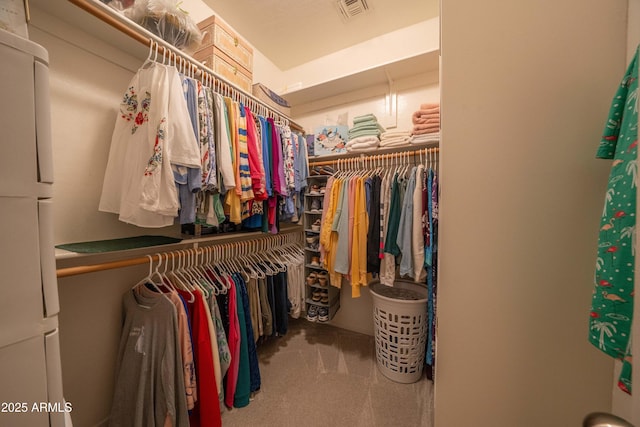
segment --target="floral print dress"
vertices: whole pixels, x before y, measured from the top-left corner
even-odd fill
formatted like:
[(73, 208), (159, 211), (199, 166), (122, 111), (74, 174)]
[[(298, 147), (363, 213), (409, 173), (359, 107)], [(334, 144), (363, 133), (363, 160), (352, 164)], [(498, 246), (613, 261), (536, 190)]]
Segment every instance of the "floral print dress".
[(600, 226), (598, 250), (596, 265), (594, 290), (590, 315), (589, 340), (595, 346), (607, 354), (624, 362), (618, 385), (624, 392), (631, 393), (631, 332), (634, 292), (634, 268), (635, 246), (638, 116), (637, 105), (638, 77), (637, 60), (638, 52), (629, 66), (613, 100), (604, 133), (597, 154), (598, 158), (613, 159)]

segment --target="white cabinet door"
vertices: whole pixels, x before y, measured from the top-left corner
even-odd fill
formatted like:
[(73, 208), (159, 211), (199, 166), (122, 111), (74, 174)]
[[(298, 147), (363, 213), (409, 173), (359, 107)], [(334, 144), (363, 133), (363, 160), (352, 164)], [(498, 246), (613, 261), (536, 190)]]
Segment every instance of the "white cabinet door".
[(0, 349), (0, 411), (0, 426), (23, 427), (40, 427), (49, 426), (49, 414), (45, 411), (34, 410), (35, 403), (39, 409), (41, 402), (47, 403), (47, 377), (44, 340), (43, 336), (39, 336)]
[(38, 219), (38, 201), (34, 198), (0, 197), (0, 249), (2, 253), (0, 260), (0, 326), (0, 348), (8, 345), (43, 333), (42, 326), (44, 316), (43, 309), (43, 299), (41, 279)]
[(34, 195), (51, 198), (51, 184), (53, 176), (50, 121), (49, 88), (49, 80), (46, 50), (37, 44), (20, 38), (8, 32), (0, 32), (0, 82), (4, 82), (0, 86), (0, 127), (2, 131), (0, 135), (0, 195), (7, 196)]

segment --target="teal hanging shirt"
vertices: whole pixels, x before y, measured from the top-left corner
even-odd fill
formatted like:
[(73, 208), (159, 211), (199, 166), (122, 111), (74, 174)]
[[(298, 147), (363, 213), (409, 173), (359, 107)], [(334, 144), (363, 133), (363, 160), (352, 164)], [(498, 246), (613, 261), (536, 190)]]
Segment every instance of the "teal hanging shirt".
[(592, 344), (607, 354), (624, 362), (618, 385), (624, 392), (631, 393), (631, 331), (633, 308), (636, 207), (638, 115), (637, 107), (638, 74), (637, 55), (632, 60), (612, 102), (608, 119), (597, 154), (598, 158), (613, 159), (600, 226), (599, 239), (594, 288), (590, 318), (589, 339)]

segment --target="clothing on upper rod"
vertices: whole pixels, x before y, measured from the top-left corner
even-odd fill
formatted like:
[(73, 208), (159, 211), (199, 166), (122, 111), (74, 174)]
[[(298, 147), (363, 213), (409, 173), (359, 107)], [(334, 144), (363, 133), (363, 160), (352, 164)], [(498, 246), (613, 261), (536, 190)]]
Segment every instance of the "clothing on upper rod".
[(176, 67), (153, 61), (151, 55), (131, 81), (121, 103), (113, 134), (99, 209), (105, 212), (117, 213), (121, 221), (144, 227), (164, 227), (172, 224), (179, 214), (180, 223), (222, 228), (222, 224), (277, 233), (280, 220), (298, 222), (302, 210), (301, 191), (306, 185), (308, 161), (304, 137), (271, 117), (255, 116), (248, 106), (215, 92), (216, 84), (208, 78), (194, 80), (185, 66), (179, 74)]
[(427, 305), (429, 318), (426, 357), (428, 374), (432, 375), (434, 359), (436, 292), (437, 288), (438, 220), (438, 181), (436, 149), (427, 149), (412, 153), (400, 153), (387, 157), (371, 156), (367, 158), (337, 161), (337, 172), (328, 178), (324, 193), (320, 232), (320, 262), (329, 273), (331, 286), (341, 287), (343, 280), (351, 285), (351, 296), (355, 298), (360, 296), (362, 286), (367, 286), (375, 276), (386, 286), (392, 286), (397, 277), (410, 277), (428, 288), (429, 296)]
[[(296, 317), (295, 306), (301, 306), (304, 283), (301, 279), (304, 259), (298, 236), (262, 241), (249, 241), (172, 253), (169, 267), (170, 254), (160, 254), (154, 270), (150, 261), (150, 273), (123, 296), (124, 322), (116, 371), (116, 384), (111, 414), (111, 425), (160, 425), (167, 420), (177, 426), (221, 426), (221, 410), (224, 406), (241, 408), (248, 405), (250, 395), (262, 388), (256, 349), (261, 340), (287, 333), (289, 312)], [(172, 350), (160, 359), (161, 351), (166, 347)], [(159, 387), (148, 387), (151, 381)], [(167, 390), (174, 390), (173, 394), (167, 396)]]

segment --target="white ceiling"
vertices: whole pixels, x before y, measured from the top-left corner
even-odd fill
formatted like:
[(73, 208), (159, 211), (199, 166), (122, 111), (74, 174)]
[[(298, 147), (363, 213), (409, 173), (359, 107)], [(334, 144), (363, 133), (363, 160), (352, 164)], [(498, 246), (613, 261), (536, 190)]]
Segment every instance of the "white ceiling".
[(312, 60), (395, 30), (438, 16), (438, 0), (366, 0), (370, 10), (345, 22), (336, 6), (336, 0), (202, 0), (250, 43), (283, 71)]

